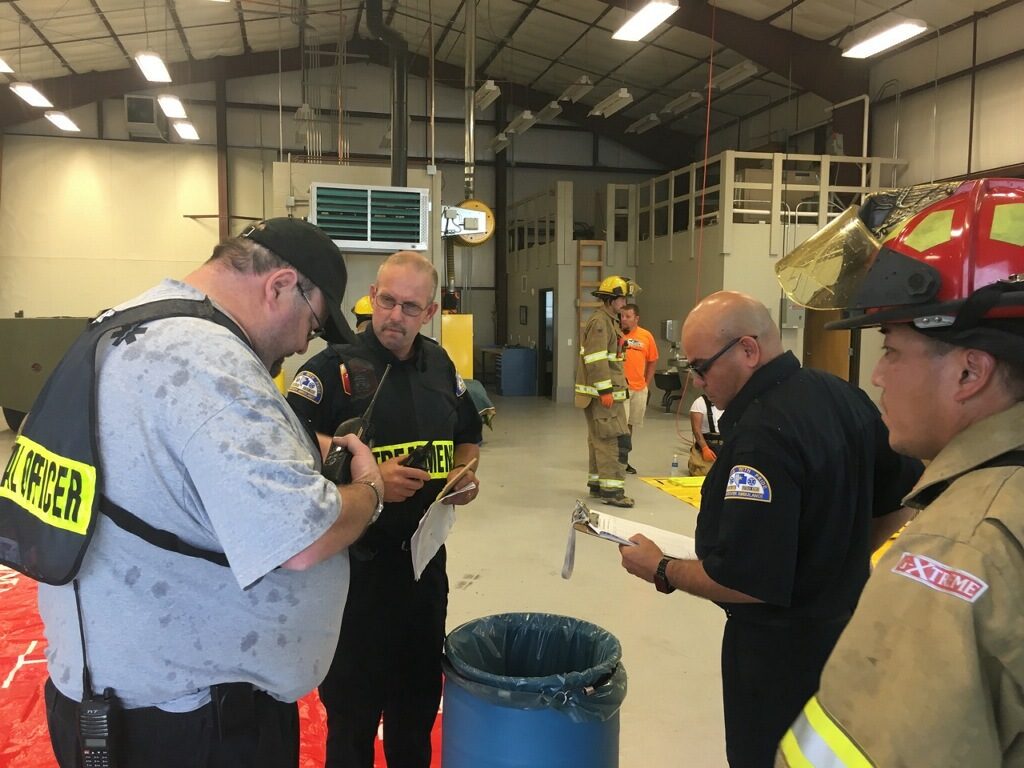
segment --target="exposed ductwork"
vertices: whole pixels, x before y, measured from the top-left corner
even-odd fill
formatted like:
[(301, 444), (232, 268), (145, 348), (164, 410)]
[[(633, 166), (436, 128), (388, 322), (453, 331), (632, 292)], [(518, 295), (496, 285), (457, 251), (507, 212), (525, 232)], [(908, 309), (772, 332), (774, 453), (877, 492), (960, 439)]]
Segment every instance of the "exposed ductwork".
[(373, 38), (381, 41), (388, 47), (392, 78), (392, 110), (391, 114), (392, 128), (391, 151), (391, 185), (397, 187), (407, 187), (408, 123), (407, 88), (409, 52), (407, 42), (399, 33), (384, 24), (382, 6), (382, 0), (366, 0), (366, 16), (367, 26)]

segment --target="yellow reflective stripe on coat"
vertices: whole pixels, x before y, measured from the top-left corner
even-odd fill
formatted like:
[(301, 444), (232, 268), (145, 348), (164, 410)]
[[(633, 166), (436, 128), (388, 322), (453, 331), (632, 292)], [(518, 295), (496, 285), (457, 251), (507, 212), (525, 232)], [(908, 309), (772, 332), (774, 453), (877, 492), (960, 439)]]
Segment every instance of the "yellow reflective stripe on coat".
[(582, 384), (575, 384), (575, 392), (580, 394), (589, 395), (594, 397), (598, 397), (598, 392), (596, 388), (588, 385)]
[(874, 764), (860, 749), (822, 707), (816, 696), (810, 699), (780, 743), (780, 750), (789, 768), (874, 768)]
[(611, 357), (606, 349), (583, 356), (584, 361), (587, 365), (609, 359)]
[[(434, 440), (432, 445), (427, 455), (427, 469), (432, 479), (445, 479), (454, 467), (454, 443), (450, 440)], [(406, 455), (418, 447), (426, 444), (425, 439), (406, 443), (374, 446), (372, 450), (379, 464), (395, 457)]]
[(610, 379), (599, 381), (594, 383), (594, 387), (598, 390), (610, 390), (612, 387), (612, 382)]
[(45, 524), (80, 535), (86, 535), (92, 515), (96, 488), (96, 470), (93, 466), (57, 454), (23, 435), (19, 435), (15, 441), (11, 456), (0, 478), (0, 496), (9, 499)]
[(613, 400), (618, 401), (624, 401), (628, 399), (628, 393), (624, 390), (617, 390), (613, 392)]

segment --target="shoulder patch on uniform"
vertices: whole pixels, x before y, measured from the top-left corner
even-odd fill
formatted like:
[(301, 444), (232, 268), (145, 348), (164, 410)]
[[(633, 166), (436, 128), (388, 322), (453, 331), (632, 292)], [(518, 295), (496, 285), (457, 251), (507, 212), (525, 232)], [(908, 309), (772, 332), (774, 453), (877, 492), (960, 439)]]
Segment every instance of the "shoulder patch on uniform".
[(940, 592), (954, 596), (971, 603), (975, 603), (988, 588), (987, 583), (966, 571), (955, 569), (926, 556), (904, 552), (896, 565), (892, 568), (892, 572), (904, 576)]
[(456, 382), (456, 386), (455, 390), (456, 396), (461, 396), (467, 391), (467, 387), (462, 377), (456, 371), (455, 378)]
[(762, 473), (754, 468), (747, 465), (735, 465), (731, 470), (723, 499), (737, 499), (771, 503), (772, 495), (770, 484)]
[(323, 396), (323, 387), (321, 381), (315, 374), (305, 370), (299, 372), (293, 380), (288, 389), (288, 393), (293, 393), (302, 397), (316, 404), (320, 404)]

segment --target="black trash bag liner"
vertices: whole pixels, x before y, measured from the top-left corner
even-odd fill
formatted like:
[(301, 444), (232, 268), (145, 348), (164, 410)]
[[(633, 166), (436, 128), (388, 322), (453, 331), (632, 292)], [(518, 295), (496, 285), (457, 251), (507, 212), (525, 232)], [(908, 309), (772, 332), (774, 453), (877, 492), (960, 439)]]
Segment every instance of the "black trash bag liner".
[(621, 660), (621, 645), (615, 636), (598, 626), (576, 618), (549, 614), (527, 613), (507, 613), (473, 620), (453, 630), (446, 638), (444, 665), (445, 676), (484, 701), (501, 706), (522, 709), (557, 709), (575, 722), (607, 721), (618, 711), (626, 695), (627, 675)]

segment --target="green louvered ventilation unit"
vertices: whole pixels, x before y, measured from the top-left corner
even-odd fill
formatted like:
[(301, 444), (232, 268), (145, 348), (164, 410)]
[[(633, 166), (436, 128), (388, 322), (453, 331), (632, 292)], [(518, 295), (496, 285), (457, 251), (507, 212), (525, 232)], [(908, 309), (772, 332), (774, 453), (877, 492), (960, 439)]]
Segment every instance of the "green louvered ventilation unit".
[(429, 210), (428, 189), (382, 187), (317, 183), (310, 187), (310, 221), (323, 229), (342, 250), (391, 252), (399, 250), (425, 251), (428, 247)]

